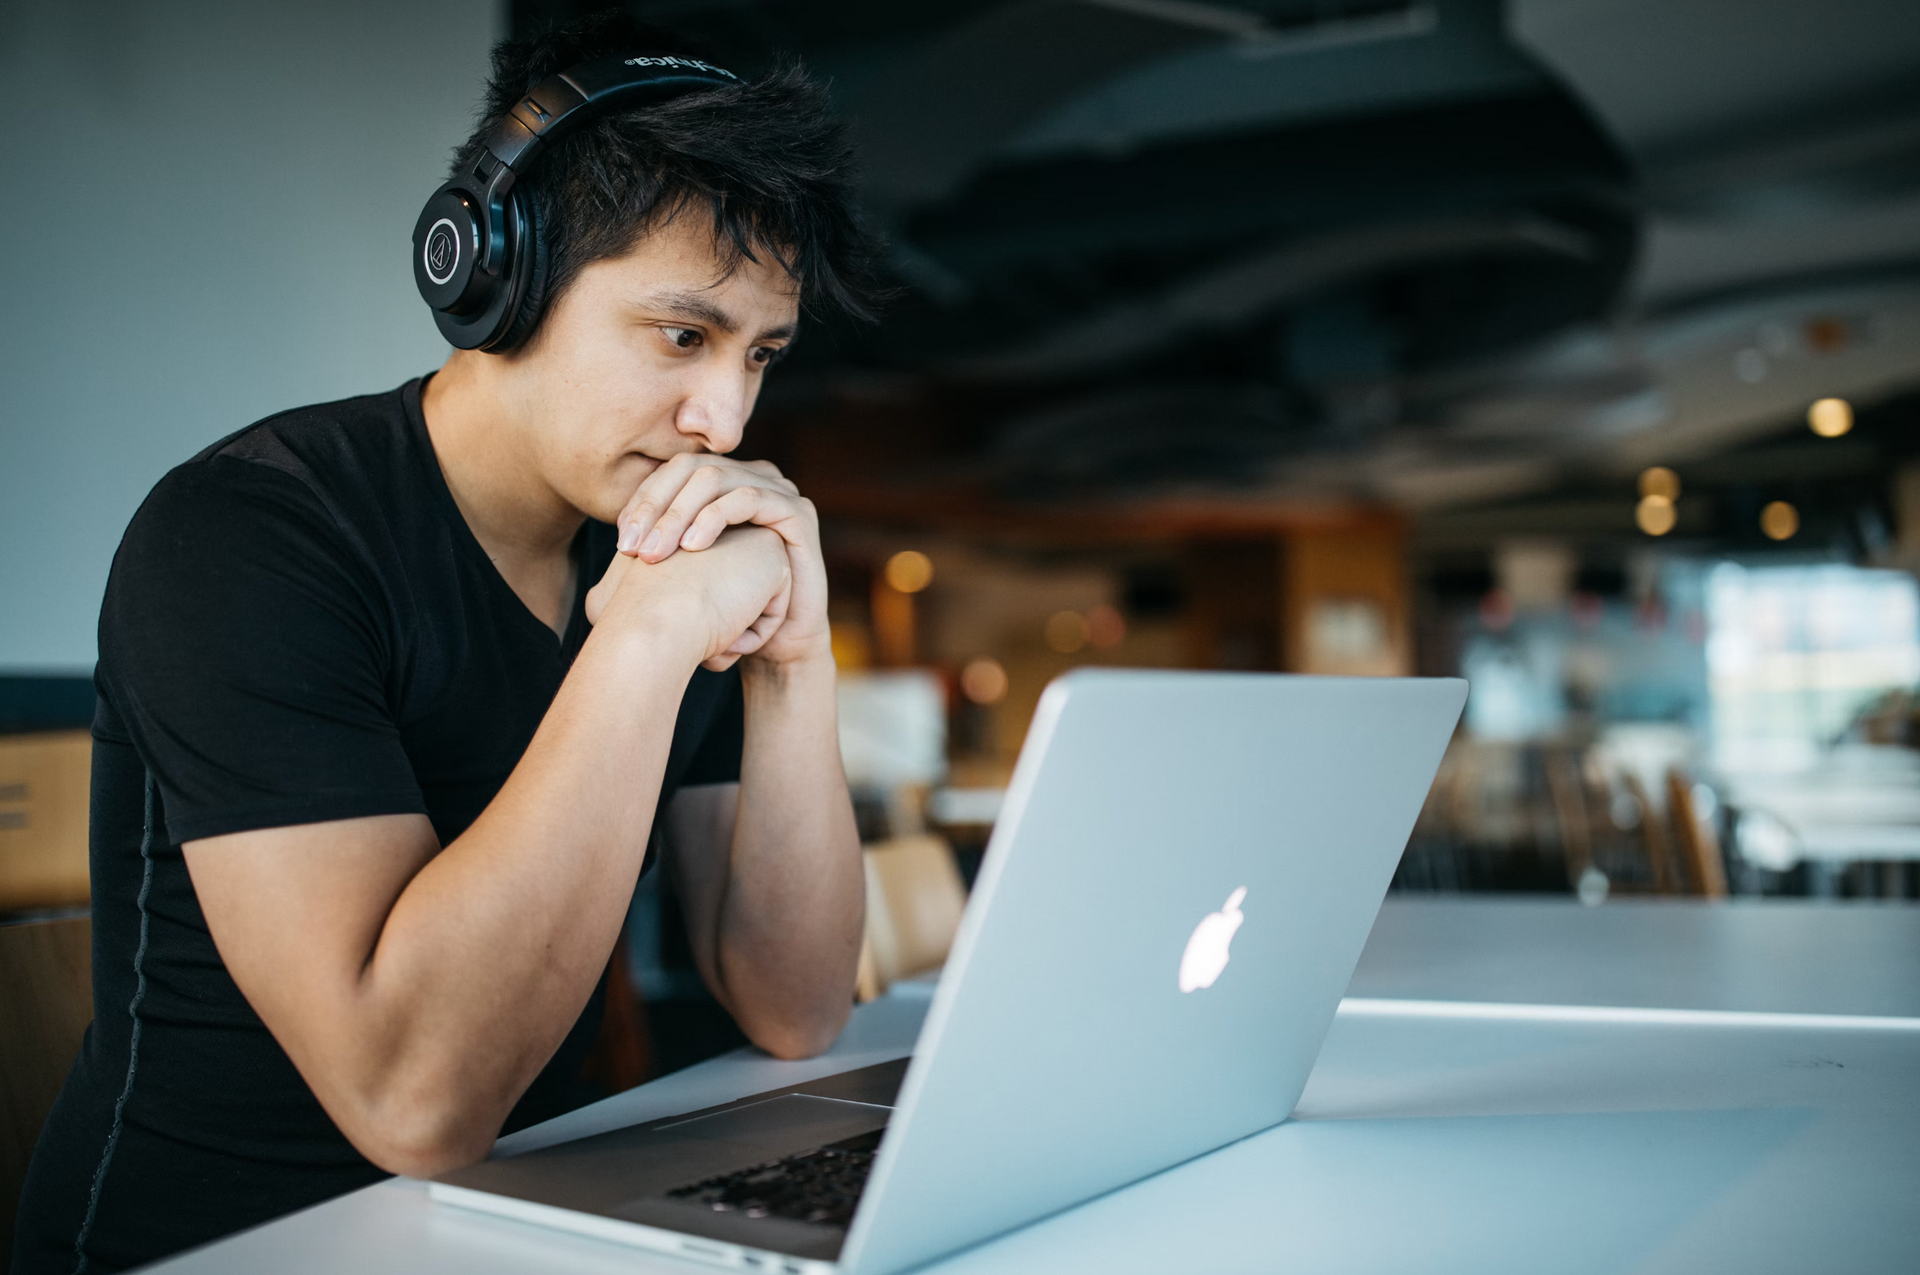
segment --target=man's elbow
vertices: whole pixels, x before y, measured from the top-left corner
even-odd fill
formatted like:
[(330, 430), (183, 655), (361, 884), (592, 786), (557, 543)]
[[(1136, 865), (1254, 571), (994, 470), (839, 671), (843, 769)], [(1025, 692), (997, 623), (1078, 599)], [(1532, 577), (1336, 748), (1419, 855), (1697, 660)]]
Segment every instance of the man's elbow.
[(817, 1056), (830, 1048), (845, 1026), (851, 1007), (850, 1003), (828, 1011), (820, 1011), (806, 1016), (794, 1015), (757, 1023), (744, 1029), (754, 1044), (775, 1058), (785, 1061), (795, 1061)]
[(343, 1130), (358, 1151), (377, 1167), (389, 1173), (415, 1178), (429, 1178), (480, 1162), (490, 1153), (494, 1139), (485, 1120), (471, 1113), (445, 1109), (418, 1109), (404, 1112), (363, 1115)]

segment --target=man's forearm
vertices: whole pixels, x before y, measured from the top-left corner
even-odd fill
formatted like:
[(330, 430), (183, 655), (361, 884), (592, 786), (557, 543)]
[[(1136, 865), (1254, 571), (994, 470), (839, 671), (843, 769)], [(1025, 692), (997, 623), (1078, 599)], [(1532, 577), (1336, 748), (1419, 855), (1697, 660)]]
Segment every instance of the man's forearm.
[(804, 1056), (824, 1050), (843, 1026), (851, 1005), (864, 913), (864, 869), (838, 745), (834, 665), (824, 651), (819, 659), (771, 666), (748, 660), (742, 667), (746, 706), (746, 740), (728, 880), (718, 916), (713, 961), (721, 995), (750, 1039), (779, 1056)]
[(463, 1123), (474, 1146), (449, 1157), (456, 1161), (484, 1152), (500, 1122), (570, 1029), (598, 978), (618, 931), (647, 840), (675, 718), (695, 657), (675, 658), (667, 642), (644, 635), (596, 633), (583, 650), (517, 768), (477, 821), (414, 877), (394, 904), (358, 985), (360, 1003), (385, 1029), (367, 1041), (387, 1057), (367, 1058), (397, 1082), (386, 1098), (423, 1125), (411, 1138), (425, 1151), (461, 1142)]

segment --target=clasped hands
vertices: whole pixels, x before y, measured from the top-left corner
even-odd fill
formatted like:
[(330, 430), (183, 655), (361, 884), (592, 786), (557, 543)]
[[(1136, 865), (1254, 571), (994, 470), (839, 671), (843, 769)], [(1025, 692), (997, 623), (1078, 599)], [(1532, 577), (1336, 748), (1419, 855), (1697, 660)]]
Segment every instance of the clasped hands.
[(749, 656), (773, 665), (830, 656), (825, 572), (815, 508), (771, 462), (738, 460), (714, 454), (692, 453), (671, 457), (644, 480), (618, 517), (619, 551), (587, 599), (587, 618), (597, 626), (612, 608), (649, 608), (670, 597), (698, 603), (691, 613), (702, 627), (703, 665), (718, 672)]

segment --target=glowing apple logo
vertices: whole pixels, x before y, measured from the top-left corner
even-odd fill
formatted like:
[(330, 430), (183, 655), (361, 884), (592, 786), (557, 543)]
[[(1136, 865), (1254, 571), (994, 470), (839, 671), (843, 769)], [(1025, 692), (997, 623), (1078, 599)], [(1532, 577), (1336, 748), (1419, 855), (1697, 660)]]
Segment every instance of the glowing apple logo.
[(1183, 993), (1212, 986), (1229, 962), (1231, 942), (1245, 919), (1240, 907), (1247, 893), (1245, 886), (1233, 891), (1220, 911), (1210, 913), (1201, 920), (1187, 943), (1179, 968), (1179, 986)]

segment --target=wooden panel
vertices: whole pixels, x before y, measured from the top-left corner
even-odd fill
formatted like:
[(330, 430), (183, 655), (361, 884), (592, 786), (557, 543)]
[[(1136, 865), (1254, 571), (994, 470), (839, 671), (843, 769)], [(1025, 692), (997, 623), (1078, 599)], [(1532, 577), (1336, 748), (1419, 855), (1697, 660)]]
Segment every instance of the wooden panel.
[(16, 1205), (33, 1145), (72, 1062), (91, 1014), (89, 917), (0, 925), (0, 1050), (0, 1253), (11, 1252)]
[(1406, 675), (1412, 671), (1409, 590), (1406, 577), (1403, 530), (1396, 525), (1382, 523), (1338, 529), (1299, 530), (1286, 537), (1283, 642), (1288, 672), (1345, 675)]
[(88, 833), (91, 736), (83, 730), (0, 736), (0, 912), (81, 904), (89, 901)]
[(1231, 540), (1201, 540), (1189, 544), (1181, 561), (1181, 583), (1187, 596), (1185, 618), (1186, 664), (1193, 668), (1268, 671), (1281, 669), (1283, 640), (1279, 627), (1281, 587), (1281, 544), (1275, 537)]

